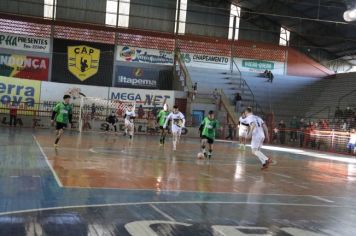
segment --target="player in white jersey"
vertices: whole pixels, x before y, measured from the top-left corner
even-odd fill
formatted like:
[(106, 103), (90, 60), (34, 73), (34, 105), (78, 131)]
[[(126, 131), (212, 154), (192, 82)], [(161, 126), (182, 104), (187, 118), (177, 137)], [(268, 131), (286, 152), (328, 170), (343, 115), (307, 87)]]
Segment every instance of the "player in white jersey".
[(272, 161), (272, 159), (264, 155), (260, 150), (262, 146), (265, 138), (267, 142), (269, 142), (269, 138), (268, 129), (265, 123), (260, 117), (253, 115), (252, 110), (252, 108), (248, 107), (245, 111), (246, 118), (245, 121), (249, 124), (250, 128), (249, 132), (247, 136), (248, 138), (252, 138), (251, 143), (252, 154), (258, 157), (262, 164), (262, 170), (267, 169), (269, 165)]
[(242, 150), (246, 150), (246, 140), (248, 133), (249, 125), (246, 120), (246, 117), (243, 111), (239, 119), (239, 126), (238, 124), (239, 130), (239, 148)]
[(170, 113), (167, 117), (165, 121), (165, 123), (163, 127), (164, 129), (166, 128), (169, 121), (172, 120), (171, 125), (171, 130), (173, 138), (173, 149), (175, 152), (177, 143), (178, 142), (180, 138), (181, 132), (185, 125), (185, 118), (183, 114), (179, 111), (177, 106), (174, 106), (173, 108), (173, 112)]
[(133, 108), (132, 104), (129, 104), (127, 110), (125, 111), (124, 118), (124, 123), (125, 131), (124, 136), (126, 136), (128, 132), (129, 134), (130, 139), (132, 139), (134, 132), (134, 126), (135, 112)]
[(349, 154), (354, 153), (352, 154), (356, 154), (356, 131), (355, 129), (351, 129), (350, 133), (350, 137), (349, 141), (347, 145), (347, 147)]

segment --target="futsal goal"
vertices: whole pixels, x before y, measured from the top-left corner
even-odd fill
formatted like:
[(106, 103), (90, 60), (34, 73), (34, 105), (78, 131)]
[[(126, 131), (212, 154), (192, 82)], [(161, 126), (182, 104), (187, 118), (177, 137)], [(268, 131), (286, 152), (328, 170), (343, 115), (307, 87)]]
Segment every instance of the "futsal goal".
[(106, 119), (113, 111), (119, 120), (122, 120), (123, 115), (130, 105), (132, 105), (133, 109), (136, 110), (136, 101), (132, 101), (112, 100), (94, 97), (81, 97), (78, 118), (78, 126), (79, 132), (88, 131), (105, 131), (107, 124)]

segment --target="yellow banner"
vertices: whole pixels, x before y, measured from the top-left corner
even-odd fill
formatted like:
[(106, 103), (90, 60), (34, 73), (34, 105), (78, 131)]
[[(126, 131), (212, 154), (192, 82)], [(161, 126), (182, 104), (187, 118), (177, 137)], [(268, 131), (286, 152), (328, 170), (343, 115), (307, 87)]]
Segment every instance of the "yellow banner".
[(19, 114), (25, 114), (32, 115), (35, 110), (38, 109), (38, 104), (40, 101), (41, 81), (30, 80), (22, 79), (16, 79), (16, 78), (0, 76), (0, 103), (1, 109), (7, 109), (14, 106), (17, 108)]

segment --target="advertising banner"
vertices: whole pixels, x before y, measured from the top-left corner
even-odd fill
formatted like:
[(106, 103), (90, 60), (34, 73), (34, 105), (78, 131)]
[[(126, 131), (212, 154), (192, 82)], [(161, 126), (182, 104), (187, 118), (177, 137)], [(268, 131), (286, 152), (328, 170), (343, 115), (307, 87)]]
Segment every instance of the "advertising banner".
[(109, 99), (125, 101), (136, 101), (136, 108), (140, 105), (144, 107), (162, 107), (166, 102), (171, 108), (174, 104), (174, 91), (160, 90), (150, 90), (138, 89), (118, 88), (110, 88), (109, 93)]
[(186, 53), (182, 52), (181, 55), (187, 67), (200, 67), (214, 69), (226, 69), (226, 70), (230, 69), (230, 57), (201, 54), (191, 53)]
[(262, 73), (266, 70), (270, 71), (274, 74), (279, 74), (283, 75), (285, 70), (285, 65), (283, 62), (271, 61), (259, 60), (253, 59), (239, 58), (235, 58), (235, 61), (241, 71)]
[(174, 56), (173, 52), (163, 51), (162, 50), (150, 49), (140, 48), (128, 46), (122, 46), (118, 45), (117, 48), (116, 60), (119, 61), (133, 62), (146, 63), (154, 64), (169, 65), (173, 65)]
[(111, 86), (112, 82), (114, 46), (104, 44), (75, 41), (65, 40), (58, 40), (54, 40), (54, 47), (52, 75), (52, 81), (64, 83), (71, 83), (87, 85), (106, 86)]
[(11, 103), (19, 104), (24, 102), (29, 107), (34, 107), (37, 102), (38, 104), (40, 100), (41, 86), (41, 81), (36, 81), (23, 79), (19, 79), (8, 77), (0, 76), (0, 102), (5, 105)]
[(157, 89), (158, 87), (159, 70), (154, 68), (133, 67), (120, 65), (116, 67), (115, 80), (114, 85), (115, 87), (130, 88)]
[(76, 104), (80, 104), (80, 99), (82, 96), (87, 97), (94, 97), (98, 98), (107, 99), (108, 97), (108, 92), (109, 88), (107, 87), (88, 86), (84, 85), (70, 84), (59, 83), (49, 82), (42, 82), (41, 93), (41, 102), (45, 103), (46, 102), (55, 102), (62, 101), (63, 96), (66, 94), (71, 95), (72, 99), (72, 102)]
[(24, 55), (8, 54), (4, 54), (0, 53), (0, 76), (14, 77), (28, 79), (45, 81), (48, 80), (48, 75), (49, 59), (47, 58), (28, 56)]
[(3, 48), (17, 50), (23, 50), (27, 51), (36, 52), (49, 53), (50, 51), (50, 39), (48, 38), (42, 38), (33, 36), (21, 35), (12, 34), (1, 32), (0, 33), (0, 48)]

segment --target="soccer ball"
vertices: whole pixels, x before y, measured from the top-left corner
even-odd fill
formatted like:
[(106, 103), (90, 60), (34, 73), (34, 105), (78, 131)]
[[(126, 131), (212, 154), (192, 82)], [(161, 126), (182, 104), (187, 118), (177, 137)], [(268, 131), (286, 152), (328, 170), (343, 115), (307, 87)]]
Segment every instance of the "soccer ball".
[(205, 156), (204, 155), (202, 152), (200, 152), (197, 154), (197, 158), (200, 159), (204, 159)]

